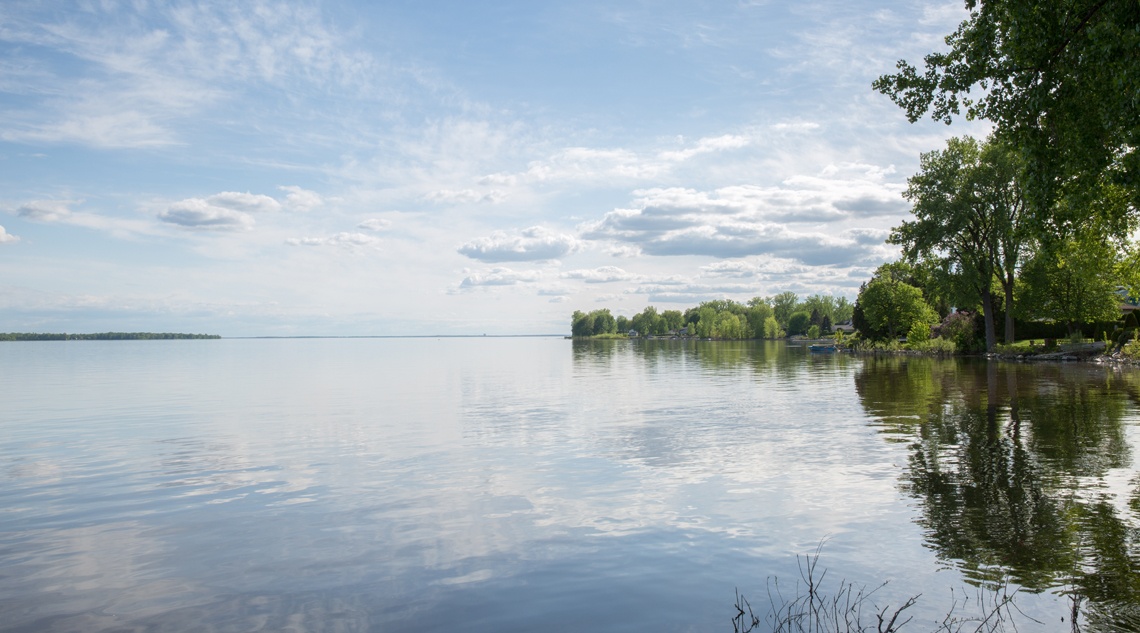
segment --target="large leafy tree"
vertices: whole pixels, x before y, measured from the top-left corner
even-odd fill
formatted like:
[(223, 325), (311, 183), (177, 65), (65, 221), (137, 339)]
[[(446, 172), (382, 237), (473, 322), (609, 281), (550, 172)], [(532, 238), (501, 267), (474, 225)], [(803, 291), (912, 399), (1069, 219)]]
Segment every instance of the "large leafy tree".
[(799, 305), (799, 299), (795, 292), (786, 291), (773, 296), (770, 300), (774, 315), (783, 328), (787, 328), (790, 317), (797, 309)]
[(941, 259), (976, 292), (984, 313), (987, 351), (992, 351), (996, 342), (995, 305), (992, 287), (995, 277), (1004, 291), (1006, 310), (1005, 334), (1007, 343), (1014, 339), (1012, 310), (1016, 272), (1024, 256), (1031, 234), (1026, 227), (1026, 203), (1020, 179), (1020, 167), (1014, 153), (1001, 143), (992, 141), (984, 145), (969, 137), (949, 139), (946, 149), (922, 154), (919, 173), (909, 179), (905, 195), (913, 204), (914, 220), (904, 222), (892, 232), (890, 242), (903, 246), (906, 257), (912, 261), (924, 258)]
[(921, 290), (904, 282), (897, 281), (888, 277), (875, 277), (863, 288), (856, 302), (863, 315), (867, 328), (862, 334), (876, 339), (876, 333), (881, 333), (893, 339), (908, 333), (916, 325), (928, 325), (936, 321), (937, 316), (923, 298)]
[(875, 89), (890, 96), (914, 122), (928, 113), (935, 119), (948, 123), (964, 113), (968, 119), (986, 119), (995, 123), (997, 133), (1025, 151), (1037, 206), (1052, 210), (1052, 202), (1066, 193), (1095, 188), (1095, 183), (1106, 175), (1129, 190), (1133, 209), (1140, 205), (1140, 56), (1140, 3), (1135, 0), (965, 0), (971, 16), (946, 38), (949, 50), (926, 55), (922, 68), (900, 60), (897, 73), (882, 76), (874, 82)]
[(1027, 263), (1023, 277), (1024, 312), (1031, 318), (1042, 318), (1066, 323), (1070, 336), (1078, 331), (1079, 324), (1100, 321), (1112, 321), (1120, 318), (1120, 298), (1114, 273), (1118, 252), (1114, 244), (1094, 228), (1085, 229), (1070, 236), (1059, 237), (1046, 241), (1032, 260)]

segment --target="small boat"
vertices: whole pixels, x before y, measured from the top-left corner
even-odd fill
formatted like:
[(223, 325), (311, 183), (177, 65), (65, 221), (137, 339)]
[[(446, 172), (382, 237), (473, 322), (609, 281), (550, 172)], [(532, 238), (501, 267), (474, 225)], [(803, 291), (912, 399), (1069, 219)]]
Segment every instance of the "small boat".
[(834, 344), (813, 344), (809, 346), (809, 351), (816, 353), (828, 353), (837, 351), (837, 346)]

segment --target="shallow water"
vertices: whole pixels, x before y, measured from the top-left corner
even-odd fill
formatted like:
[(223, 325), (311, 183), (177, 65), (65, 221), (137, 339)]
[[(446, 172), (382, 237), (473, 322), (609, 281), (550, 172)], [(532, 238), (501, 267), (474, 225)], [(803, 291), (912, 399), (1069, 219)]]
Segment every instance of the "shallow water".
[(1140, 601), (1140, 485), (1136, 472), (1140, 375), (1095, 366), (1038, 366), (819, 354), (773, 342), (569, 341), (557, 338), (8, 342), (0, 350), (0, 630), (327, 631), (729, 630), (737, 587), (762, 611), (772, 577), (794, 594), (798, 556), (821, 543), (828, 582), (889, 583), (873, 597), (884, 606), (922, 592), (913, 629), (925, 630), (971, 587), (1011, 581), (1027, 618), (1019, 630), (1067, 630), (1068, 591), (1085, 595), (1086, 631), (1133, 626)]

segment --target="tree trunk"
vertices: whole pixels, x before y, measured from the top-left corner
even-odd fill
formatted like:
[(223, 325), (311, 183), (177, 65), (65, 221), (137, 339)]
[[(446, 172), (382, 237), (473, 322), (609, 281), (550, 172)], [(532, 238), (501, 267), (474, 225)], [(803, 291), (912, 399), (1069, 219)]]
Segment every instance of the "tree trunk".
[(1005, 304), (1005, 327), (1004, 340), (1006, 344), (1011, 344), (1015, 341), (1014, 322), (1013, 296), (1014, 292), (1014, 280), (1011, 272), (1003, 285)]
[(996, 331), (993, 306), (993, 297), (991, 291), (986, 291), (982, 293), (982, 302), (985, 328), (986, 352), (991, 354), (994, 350), (996, 342)]

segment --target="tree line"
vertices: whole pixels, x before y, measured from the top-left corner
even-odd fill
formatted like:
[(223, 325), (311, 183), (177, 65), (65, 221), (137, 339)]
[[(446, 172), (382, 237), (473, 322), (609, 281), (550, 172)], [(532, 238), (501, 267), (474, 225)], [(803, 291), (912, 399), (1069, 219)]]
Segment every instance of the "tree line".
[[(888, 241), (902, 248), (903, 260), (881, 266), (859, 292), (853, 320), (861, 335), (871, 339), (924, 338), (945, 328), (958, 329), (960, 342), (994, 351), (1000, 326), (1006, 343), (1015, 341), (1017, 323), (1057, 322), (1075, 337), (1084, 323), (1115, 321), (1121, 318), (1121, 303), (1140, 288), (1140, 251), (1131, 239), (1140, 221), (1140, 54), (1140, 4), (1132, 0), (1076, 0), (1060, 3), (1037, 0), (966, 0), (970, 15), (946, 40), (950, 51), (926, 55), (922, 69), (902, 60), (897, 72), (879, 77), (873, 88), (893, 98), (912, 122), (927, 114), (948, 124), (962, 115), (992, 121), (993, 134), (982, 141), (968, 137), (951, 138), (944, 148), (922, 154), (918, 173), (909, 178), (905, 196), (912, 204), (913, 218), (894, 228)], [(976, 344), (965, 334), (968, 320), (950, 307), (980, 315)]]
[(71, 334), (67, 333), (0, 333), (0, 341), (49, 341), (72, 340), (161, 340), (184, 339), (221, 339), (220, 335), (204, 334), (129, 332), (107, 332), (105, 333)]
[(686, 335), (702, 338), (729, 339), (776, 338), (793, 335), (819, 336), (830, 334), (835, 324), (846, 323), (852, 319), (854, 305), (845, 297), (817, 294), (801, 299), (793, 292), (785, 292), (769, 297), (755, 297), (744, 303), (725, 299), (708, 301), (684, 310), (665, 310), (660, 312), (652, 305), (631, 317), (613, 315), (608, 308), (589, 312), (575, 311), (571, 319), (571, 334), (576, 337), (637, 335), (642, 336)]

